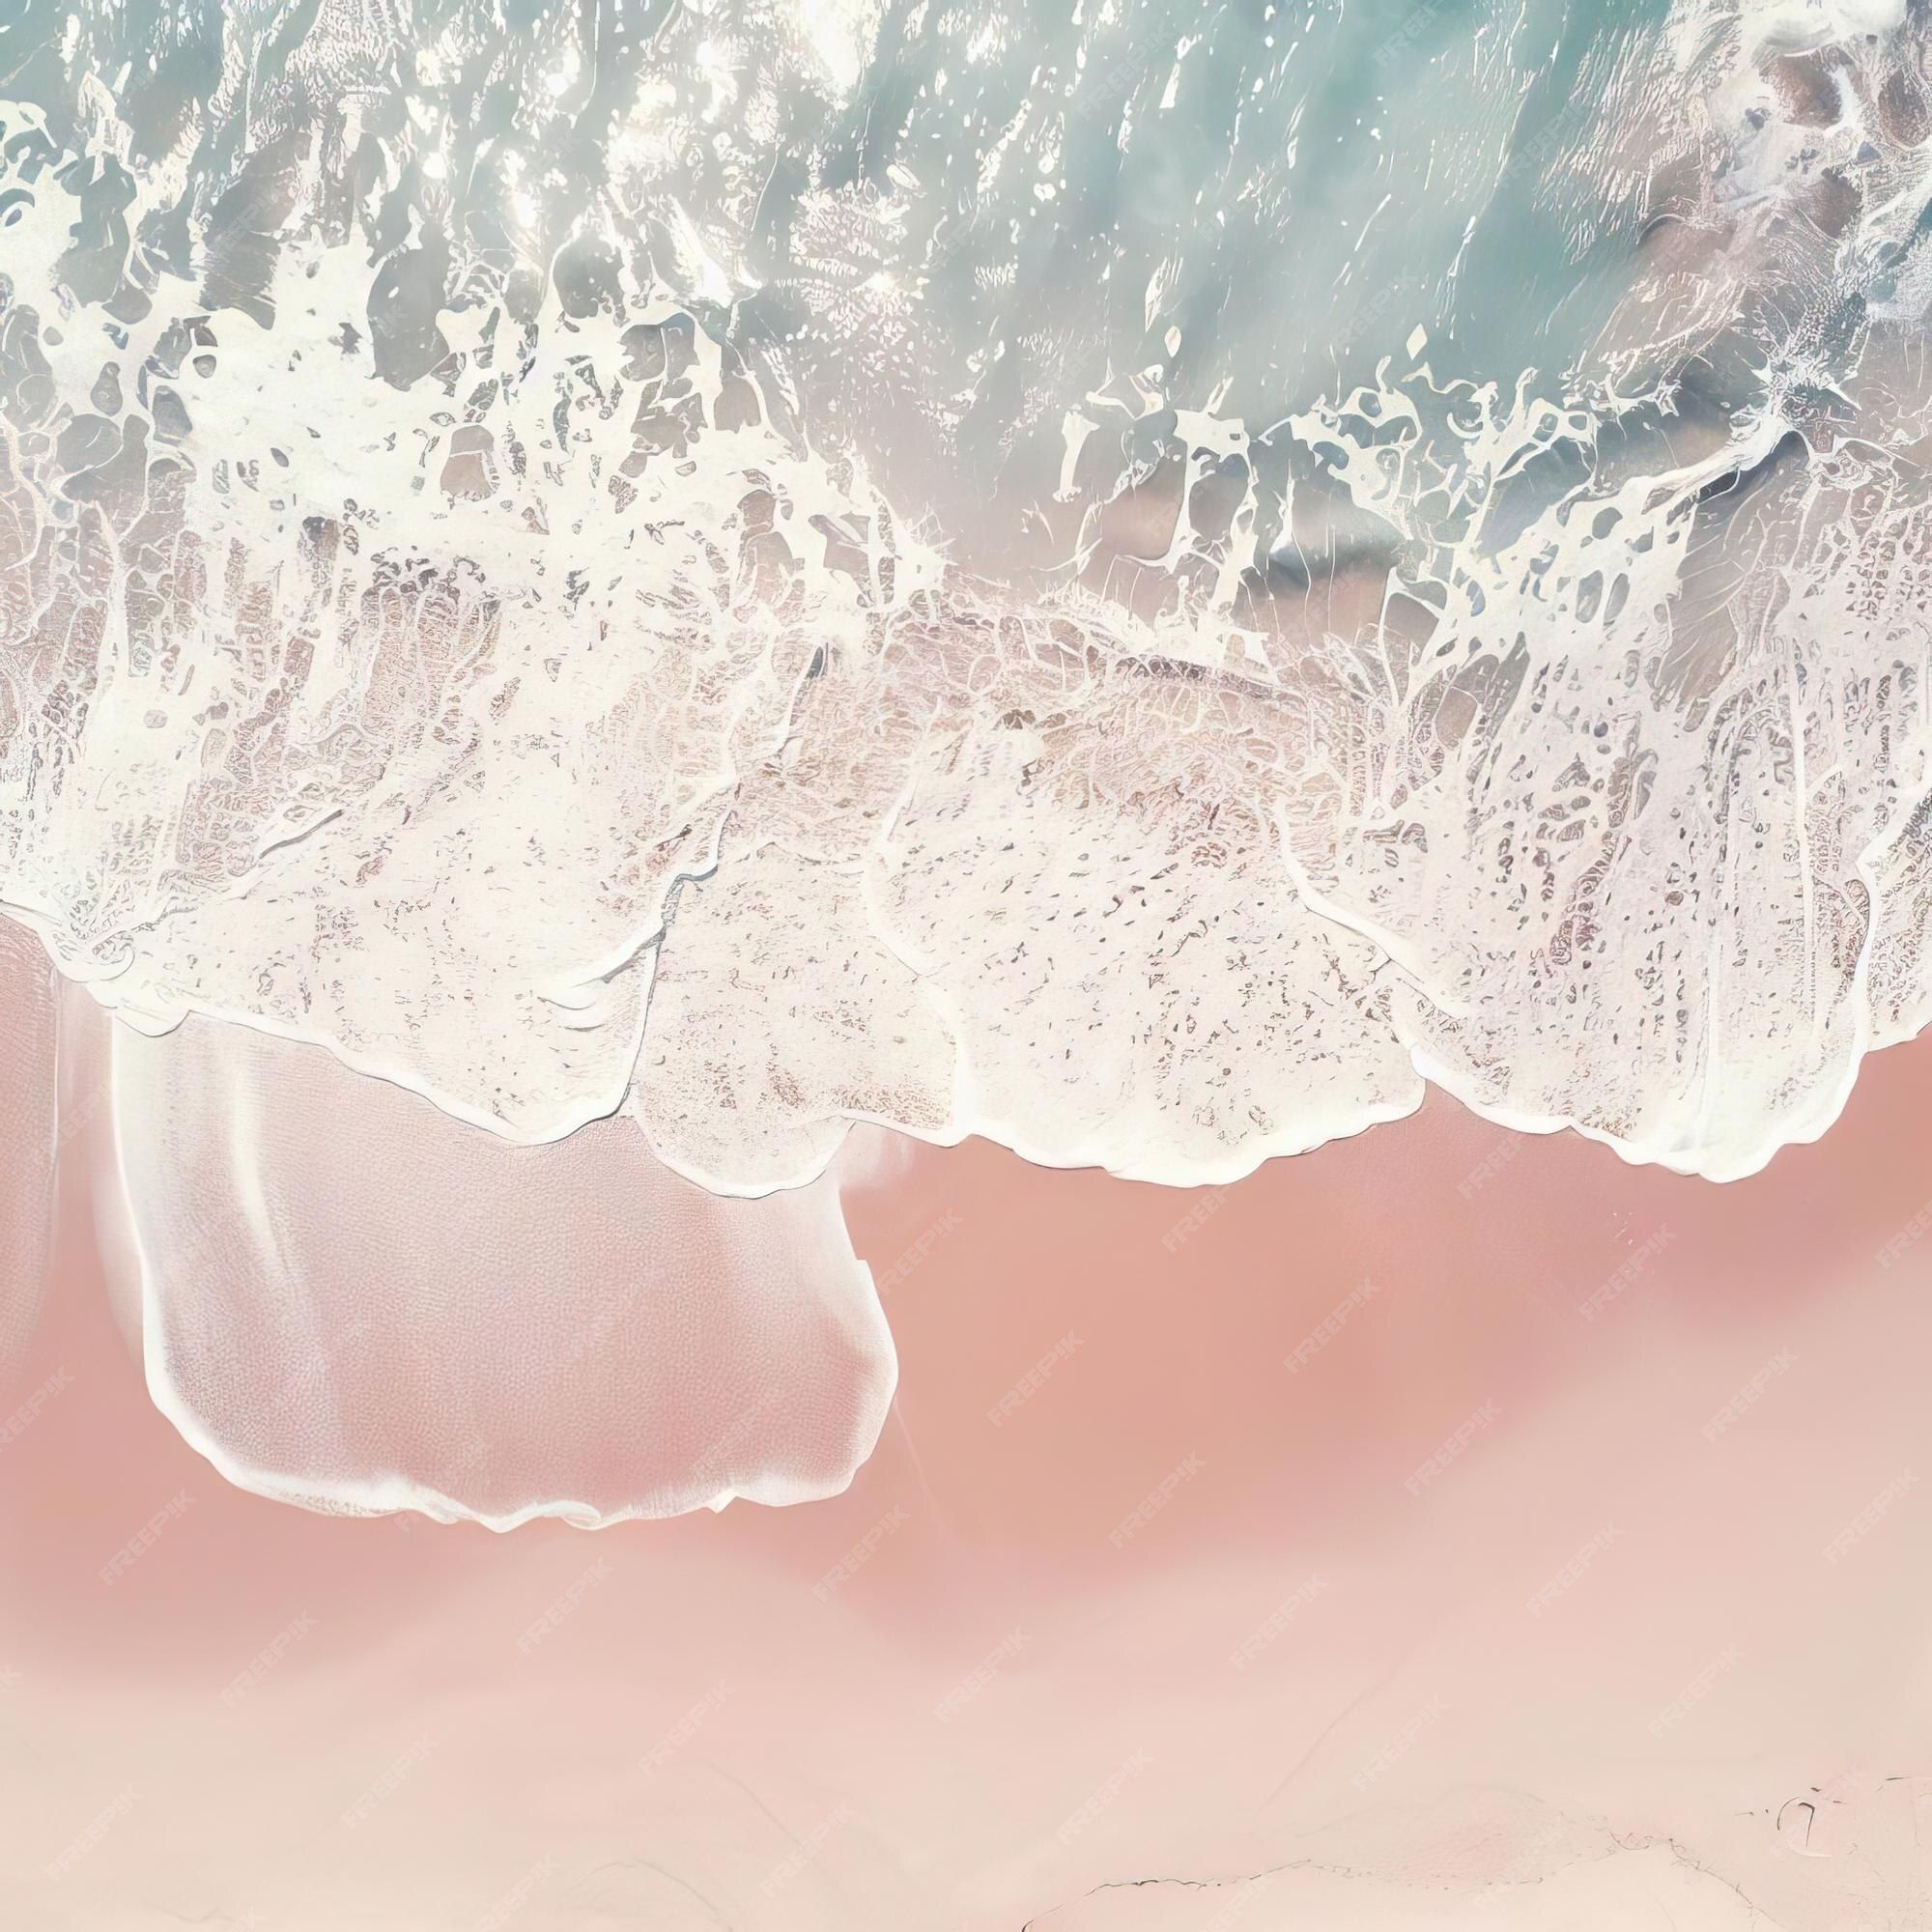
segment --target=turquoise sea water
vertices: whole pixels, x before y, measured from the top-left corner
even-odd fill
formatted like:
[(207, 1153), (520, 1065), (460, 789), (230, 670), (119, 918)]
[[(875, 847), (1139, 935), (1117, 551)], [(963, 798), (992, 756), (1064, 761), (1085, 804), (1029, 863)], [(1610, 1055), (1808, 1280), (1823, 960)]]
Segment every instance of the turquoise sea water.
[[(126, 130), (119, 156), (83, 169), (86, 222), (65, 270), (75, 291), (105, 300), (122, 275), (194, 277), (207, 298), (265, 318), (278, 238), (310, 224), (356, 239), (371, 262), (365, 325), (387, 381), (417, 380), (447, 351), (434, 320), (476, 272), (553, 273), (586, 305), (613, 287), (619, 258), (698, 302), (706, 326), (793, 387), (812, 435), (862, 449), (910, 503), (930, 503), (991, 559), (1029, 552), (1026, 508), (1059, 478), (1063, 413), (1093, 393), (1238, 417), (1258, 429), (1364, 378), (1426, 326), (1439, 372), (1507, 382), (1532, 367), (1556, 375), (1581, 355), (1629, 279), (1651, 162), (1685, 144), (1665, 102), (1645, 129), (1641, 87), (1665, 88), (1662, 0), (1615, 7), (1560, 0), (1356, 0), (1300, 8), (1134, 0), (1010, 7), (573, 4), (80, 5), (33, 0), (0, 38), (0, 87), (41, 108), (57, 150), (84, 149), (107, 100)], [(166, 162), (177, 178), (129, 223), (127, 173)]]

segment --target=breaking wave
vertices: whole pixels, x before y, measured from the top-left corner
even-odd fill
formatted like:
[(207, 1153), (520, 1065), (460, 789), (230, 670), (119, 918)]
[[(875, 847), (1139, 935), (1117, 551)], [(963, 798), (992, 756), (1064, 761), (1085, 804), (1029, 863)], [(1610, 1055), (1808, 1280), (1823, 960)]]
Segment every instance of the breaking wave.
[(1576, 1125), (1634, 1158), (1730, 1179), (1835, 1119), (1863, 1054), (1925, 1024), (1932, 838), (1927, 597), (1932, 579), (1932, 12), (1899, 4), (1558, 6), (1323, 10), (1307, 24), (1241, 7), (519, 6), (332, 0), (308, 11), (31, 4), (0, 44), (0, 901), (101, 1005), (154, 1035), (196, 1014), (314, 1042), (515, 1142), (547, 1143), (621, 1111), (665, 1164), (719, 1192), (757, 1194), (816, 1176), (855, 1120), (1171, 1181), (1215, 1180), (1413, 1109), (1428, 1079), (1512, 1126)]

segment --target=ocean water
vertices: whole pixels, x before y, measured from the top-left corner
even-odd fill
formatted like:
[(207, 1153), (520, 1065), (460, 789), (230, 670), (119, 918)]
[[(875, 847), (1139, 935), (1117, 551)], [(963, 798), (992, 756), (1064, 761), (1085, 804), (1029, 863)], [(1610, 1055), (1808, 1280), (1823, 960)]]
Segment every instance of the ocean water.
[(1926, 714), (1932, 17), (1900, 0), (1145, 5), (229, 4), (30, 0), (0, 29), (0, 901), (99, 1002), (156, 1035), (195, 1014), (314, 1042), (513, 1142), (547, 1142), (621, 1112), (670, 1167), (722, 1192), (757, 1194), (820, 1173), (855, 1120), (1174, 1181), (1216, 1180), (1413, 1109), (1429, 1080), (1513, 1126), (1575, 1125), (1638, 1159), (1733, 1178), (1835, 1119), (1863, 1054), (1924, 1024), (1932, 725)]

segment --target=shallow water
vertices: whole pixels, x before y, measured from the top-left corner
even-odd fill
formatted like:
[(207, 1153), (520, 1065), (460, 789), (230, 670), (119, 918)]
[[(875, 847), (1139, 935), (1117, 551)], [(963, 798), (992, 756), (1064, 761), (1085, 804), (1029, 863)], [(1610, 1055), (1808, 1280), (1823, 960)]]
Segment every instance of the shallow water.
[[(547, 1139), (627, 1104), (672, 1166), (734, 1192), (803, 1179), (857, 1118), (1176, 1179), (1220, 1178), (1415, 1105), (1423, 1075), (1513, 1124), (1577, 1123), (1637, 1157), (1729, 1177), (1833, 1118), (1863, 1052), (1924, 1017), (1923, 309), (1923, 24), (1902, 8), (1679, 5), (1144, 10), (594, 9), (28, 10), (7, 34), (6, 701), (0, 720), (6, 902), (105, 1004), (159, 1031), (193, 1010), (316, 1041), (514, 1139)], [(1083, 1033), (1083, 1099), (1054, 1074), (1068, 1028)]]

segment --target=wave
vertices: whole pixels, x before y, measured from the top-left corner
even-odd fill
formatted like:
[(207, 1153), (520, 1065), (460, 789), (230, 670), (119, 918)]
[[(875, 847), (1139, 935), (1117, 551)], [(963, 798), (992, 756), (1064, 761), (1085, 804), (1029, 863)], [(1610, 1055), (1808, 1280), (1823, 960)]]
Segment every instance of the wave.
[(506, 33), (487, 9), (164, 16), (148, 60), (112, 9), (32, 7), (0, 129), (0, 902), (99, 1003), (151, 1035), (198, 1015), (330, 1050), (508, 1142), (547, 1145), (626, 1113), (661, 1162), (719, 1192), (759, 1195), (818, 1175), (855, 1120), (1172, 1182), (1217, 1180), (1413, 1109), (1427, 1080), (1515, 1127), (1577, 1127), (1636, 1159), (1727, 1179), (1831, 1124), (1865, 1053), (1925, 1024), (1932, 726), (1926, 716), (1932, 25), (1907, 7), (1678, 4), (1548, 36), (1511, 8), (1284, 29), (1149, 6), (1108, 19), (748, 5), (602, 41), (559, 6)]

